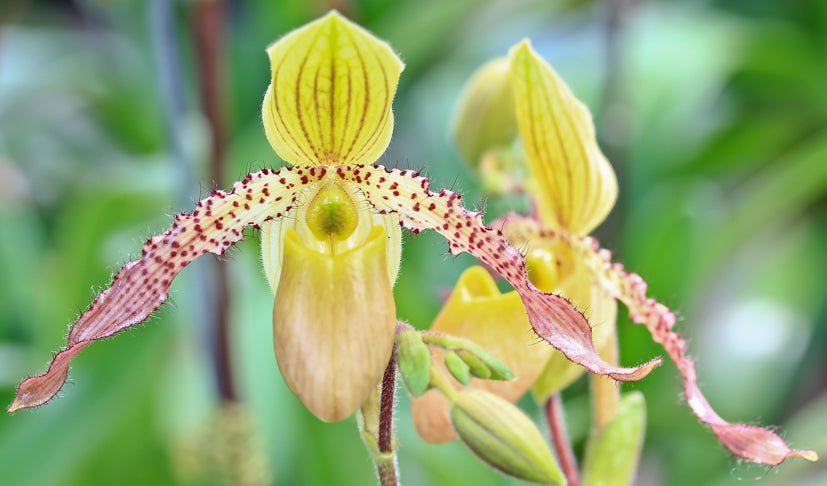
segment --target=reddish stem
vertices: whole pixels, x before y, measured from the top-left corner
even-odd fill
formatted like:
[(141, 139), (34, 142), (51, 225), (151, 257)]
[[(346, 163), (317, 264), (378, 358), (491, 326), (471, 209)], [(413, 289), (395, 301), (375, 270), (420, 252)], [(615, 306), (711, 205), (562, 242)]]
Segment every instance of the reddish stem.
[(577, 466), (577, 463), (566, 432), (563, 414), (562, 402), (559, 393), (554, 393), (546, 402), (545, 408), (550, 432), (554, 448), (563, 473), (566, 478), (568, 486), (580, 486), (581, 483)]
[[(223, 182), (223, 170), (226, 150), (225, 115), (222, 99), (225, 91), (223, 46), (225, 19), (225, 2), (221, 0), (203, 0), (198, 2), (195, 11), (195, 32), (202, 105), (211, 135), (210, 160), (210, 177), (216, 185), (221, 186)], [(219, 395), (223, 401), (236, 401), (237, 395), (233, 378), (229, 344), (229, 302), (230, 298), (227, 271), (223, 265), (214, 265), (212, 269), (213, 293), (212, 302), (214, 362)]]
[(394, 352), (383, 376), (380, 403), (379, 429), (378, 446), (381, 453), (393, 452), (393, 416), (394, 396), (396, 380), (396, 361)]

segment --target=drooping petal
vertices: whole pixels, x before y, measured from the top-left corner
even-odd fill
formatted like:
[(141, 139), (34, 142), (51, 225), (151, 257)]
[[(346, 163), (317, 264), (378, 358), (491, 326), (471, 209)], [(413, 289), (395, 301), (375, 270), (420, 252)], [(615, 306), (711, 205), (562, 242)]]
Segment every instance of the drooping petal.
[[(558, 280), (551, 288), (544, 288), (538, 285), (542, 290), (557, 293), (566, 297), (587, 317), (592, 327), (594, 345), (600, 355), (606, 357), (605, 353), (611, 336), (615, 334), (617, 311), (616, 301), (597, 282), (591, 269), (577, 259), (571, 257), (571, 250), (563, 244), (552, 246), (553, 261), (547, 263), (557, 268)], [(545, 403), (549, 396), (567, 387), (583, 374), (584, 369), (567, 360), (561, 353), (555, 352), (549, 359), (545, 368), (534, 384), (533, 392), (539, 403)], [(504, 228), (504, 232), (514, 246), (527, 248), (530, 255), (539, 251), (544, 243), (514, 239)], [(541, 263), (529, 257), (529, 266), (537, 266)], [(530, 271), (528, 275), (537, 274), (536, 270)]]
[(82, 314), (69, 333), (67, 344), (55, 357), (46, 373), (25, 379), (20, 385), (13, 403), (8, 408), (9, 412), (40, 405), (48, 401), (60, 390), (66, 379), (71, 359), (92, 342), (112, 335), (124, 329), (142, 322), (167, 299), (169, 288), (173, 279), (183, 268), (197, 257), (208, 252), (222, 254), (243, 237), (242, 230), (248, 226), (258, 226), (268, 220), (281, 217), (291, 209), (297, 194), (324, 175), (325, 169), (284, 168), (278, 171), (265, 170), (249, 175), (243, 180), (236, 183), (230, 193), (217, 190), (209, 197), (199, 202), (194, 213), (176, 216), (172, 228), (163, 234), (152, 238), (145, 244), (141, 259), (126, 264), (114, 278), (110, 287), (98, 295), (88, 310)]
[(617, 196), (617, 181), (612, 168), (597, 145), (593, 123), (588, 108), (575, 98), (565, 83), (541, 57), (535, 53), (527, 39), (510, 50), (512, 81), (518, 124), (536, 189), (535, 194), (541, 219), (548, 227), (583, 236), (587, 234), (605, 219), (612, 208)]
[[(514, 373), (516, 379), (507, 381), (472, 379), (471, 387), (485, 389), (514, 403), (532, 386), (554, 349), (541, 344), (533, 333), (521, 300), (516, 292), (501, 293), (489, 273), (482, 267), (476, 266), (468, 269), (462, 274), (452, 294), (431, 327), (431, 331), (470, 339), (498, 359)], [(412, 402), (412, 412), (417, 430), (427, 442), (438, 443), (454, 439), (455, 435), (450, 426), (449, 413), (450, 405), (438, 390), (432, 390)], [(434, 349), (435, 362), (442, 362), (443, 352)], [(459, 383), (454, 382), (455, 388), (460, 389)]]
[(778, 465), (789, 457), (801, 457), (811, 461), (817, 460), (817, 454), (811, 450), (791, 450), (777, 434), (760, 427), (726, 422), (714, 411), (698, 388), (696, 372), (692, 361), (685, 356), (686, 343), (673, 329), (676, 319), (675, 314), (667, 307), (646, 296), (647, 285), (641, 277), (633, 273), (626, 273), (622, 265), (611, 261), (611, 252), (601, 249), (594, 238), (570, 236), (544, 229), (534, 220), (518, 216), (510, 216), (500, 221), (505, 231), (535, 241), (561, 241), (569, 245), (592, 270), (598, 281), (608, 292), (627, 306), (632, 322), (646, 325), (656, 342), (662, 345), (683, 376), (685, 393), (688, 404), (701, 421), (711, 426), (721, 442), (734, 454), (747, 460), (770, 465)]
[(661, 362), (657, 359), (635, 368), (623, 368), (609, 365), (596, 354), (592, 341), (592, 331), (586, 318), (565, 298), (537, 290), (528, 280), (525, 268), (525, 257), (510, 245), (500, 231), (489, 228), (483, 224), (481, 214), (469, 211), (462, 206), (460, 196), (445, 189), (436, 194), (429, 190), (430, 181), (414, 172), (375, 166), (350, 165), (335, 168), (337, 176), (357, 185), (368, 201), (379, 211), (397, 212), (403, 225), (414, 233), (426, 229), (435, 230), (449, 241), (449, 251), (453, 254), (468, 252), (503, 276), (518, 292), (526, 309), (532, 326), (536, 333), (572, 360), (597, 374), (606, 375), (620, 381), (633, 381), (641, 379)]
[(334, 11), (329, 14), (289, 33), (267, 49), (271, 64), (272, 81), (266, 92), (262, 109), (263, 121), (267, 138), (280, 157), (295, 165), (342, 165), (354, 163), (371, 163), (377, 160), (389, 143), (393, 126), (391, 106), (400, 74), (404, 66), (388, 44)]
[(321, 253), (304, 245), (294, 230), (287, 230), (284, 237), (284, 260), (273, 311), (274, 346), (279, 367), (288, 386), (311, 412), (324, 421), (333, 422), (343, 420), (357, 410), (380, 380), (389, 361), (393, 348), (396, 324), (395, 306), (387, 268), (386, 251), (386, 233), (383, 226), (374, 226), (363, 245), (352, 250), (334, 255)]

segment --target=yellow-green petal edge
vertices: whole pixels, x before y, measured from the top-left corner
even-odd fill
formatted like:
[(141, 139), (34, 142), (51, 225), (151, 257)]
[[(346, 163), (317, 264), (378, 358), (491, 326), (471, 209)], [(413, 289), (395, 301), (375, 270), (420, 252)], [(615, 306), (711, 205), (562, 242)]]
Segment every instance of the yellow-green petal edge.
[(587, 108), (576, 99), (564, 82), (532, 48), (527, 39), (510, 50), (512, 83), (518, 123), (535, 186), (541, 219), (550, 228), (582, 236), (587, 234), (605, 219), (612, 208), (617, 196), (617, 181), (612, 168), (598, 147), (591, 115)]
[(290, 33), (266, 49), (271, 62), (272, 79), (265, 95), (262, 111), (264, 126), (268, 140), (281, 158), (294, 165), (340, 165), (375, 162), (388, 146), (393, 128), (391, 105), (404, 65), (389, 45), (334, 11)]

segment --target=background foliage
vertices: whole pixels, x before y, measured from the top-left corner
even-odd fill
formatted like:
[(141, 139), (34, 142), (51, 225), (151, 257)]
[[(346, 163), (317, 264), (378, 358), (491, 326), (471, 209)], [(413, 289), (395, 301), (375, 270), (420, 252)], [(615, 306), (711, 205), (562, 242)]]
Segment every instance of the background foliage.
[[(451, 111), (462, 84), (478, 66), (527, 36), (593, 110), (603, 145), (620, 178), (620, 203), (596, 235), (627, 267), (648, 279), (652, 295), (678, 310), (709, 401), (727, 419), (778, 425), (792, 446), (813, 448), (827, 458), (827, 107), (827, 3), (822, 1), (538, 1), (239, 1), (228, 3), (224, 49), (229, 150), (222, 187), (253, 169), (281, 165), (264, 138), (258, 111), (269, 73), (264, 47), (282, 34), (335, 7), (391, 43), (407, 63), (395, 103), (396, 132), (383, 164), (426, 169), (437, 184), (469, 192), (465, 200), (499, 215), (521, 201), (484, 200), (475, 176), (459, 162), (447, 139)], [(21, 377), (42, 369), (76, 314), (90, 302), (90, 288), (108, 284), (111, 272), (137, 254), (144, 238), (167, 229), (172, 214), (188, 210), (213, 186), (207, 171), (208, 134), (199, 101), (193, 15), (200, 1), (173, 3), (168, 40), (157, 15), (166, 2), (11, 0), (0, 5), (0, 400), (8, 404)], [(229, 476), (235, 484), (372, 484), (373, 471), (352, 420), (324, 425), (306, 412), (280, 379), (270, 343), (271, 297), (259, 263), (257, 235), (253, 232), (225, 262), (230, 277), (233, 366), (244, 408), (218, 414), (205, 303), (211, 300), (209, 256), (183, 273), (173, 286), (173, 301), (143, 328), (90, 347), (76, 361), (62, 398), (39, 409), (0, 417), (0, 483), (20, 485), (156, 484), (205, 483)], [(796, 461), (772, 470), (735, 463), (681, 401), (679, 373), (668, 363), (642, 382), (624, 387), (643, 391), (649, 406), (649, 425), (638, 485), (742, 484), (741, 479), (762, 478), (761, 484), (826, 484), (827, 468)], [(418, 327), (426, 328), (469, 259), (444, 257), (446, 248), (436, 235), (409, 237), (396, 293), (399, 315)], [(404, 396), (399, 403), (400, 466), (404, 484), (513, 484), (482, 466), (459, 443), (431, 447), (415, 436)], [(620, 320), (621, 360), (631, 365), (662, 353), (642, 327)], [(588, 430), (587, 387), (583, 379), (565, 393), (571, 433), (578, 448)], [(173, 55), (175, 72), (164, 74), (159, 59)], [(183, 89), (177, 94), (166, 82), (177, 77)]]

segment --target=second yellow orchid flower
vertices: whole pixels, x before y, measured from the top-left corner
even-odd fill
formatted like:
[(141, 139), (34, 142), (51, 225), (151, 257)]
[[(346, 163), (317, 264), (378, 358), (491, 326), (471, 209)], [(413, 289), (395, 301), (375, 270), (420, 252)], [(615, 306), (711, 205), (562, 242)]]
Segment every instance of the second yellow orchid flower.
[[(507, 59), (498, 59), (481, 68), (467, 84), (454, 130), (459, 150), (474, 164), (519, 135), (530, 173), (529, 185), (538, 213), (535, 218), (510, 215), (495, 223), (515, 246), (526, 248), (530, 280), (541, 290), (560, 293), (590, 315), (597, 350), (614, 332), (617, 299), (626, 305), (634, 322), (646, 325), (656, 342), (661, 343), (684, 377), (684, 390), (690, 407), (703, 423), (710, 425), (721, 442), (736, 456), (760, 463), (778, 465), (790, 456), (816, 460), (815, 451), (790, 449), (778, 435), (761, 427), (727, 423), (715, 413), (699, 390), (693, 362), (685, 356), (686, 342), (672, 330), (676, 319), (673, 311), (646, 296), (646, 284), (640, 276), (624, 272), (622, 265), (611, 262), (611, 254), (586, 235), (607, 217), (618, 194), (615, 173), (598, 147), (590, 113), (545, 60), (540, 57), (526, 40), (511, 48)], [(482, 344), (516, 374), (516, 381), (508, 384), (474, 381), (471, 386), (484, 387), (514, 401), (534, 385), (543, 400), (550, 393), (565, 387), (578, 376), (580, 370), (569, 366), (566, 358), (578, 362), (564, 351), (546, 358), (529, 344), (531, 340), (520, 331), (519, 316), (503, 319), (467, 318), (470, 308), (496, 300), (495, 308), (505, 309), (514, 296), (497, 292), (492, 280), (479, 269), (466, 271), (431, 330), (466, 337)], [(414, 402), (413, 412), (417, 429), (426, 440), (440, 442), (454, 438), (452, 431), (443, 427), (447, 422), (447, 402), (434, 390)], [(511, 97), (510, 103), (497, 100), (497, 96)], [(471, 292), (468, 288), (492, 290)]]

